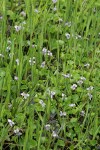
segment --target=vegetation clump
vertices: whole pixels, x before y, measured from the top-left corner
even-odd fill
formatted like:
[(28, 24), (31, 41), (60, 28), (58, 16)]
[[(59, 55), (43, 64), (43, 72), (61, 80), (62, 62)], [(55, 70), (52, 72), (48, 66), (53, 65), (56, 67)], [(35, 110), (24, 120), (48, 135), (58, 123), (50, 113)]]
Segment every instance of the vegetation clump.
[(1, 8), (0, 11), (0, 150), (93, 150), (100, 150), (100, 109), (99, 105), (100, 101), (100, 86), (99, 82), (100, 78), (100, 61), (99, 57), (100, 49), (100, 28), (99, 24), (100, 20), (100, 5), (98, 0), (85, 1), (81, 0), (25, 0), (1, 0), (0, 3)]

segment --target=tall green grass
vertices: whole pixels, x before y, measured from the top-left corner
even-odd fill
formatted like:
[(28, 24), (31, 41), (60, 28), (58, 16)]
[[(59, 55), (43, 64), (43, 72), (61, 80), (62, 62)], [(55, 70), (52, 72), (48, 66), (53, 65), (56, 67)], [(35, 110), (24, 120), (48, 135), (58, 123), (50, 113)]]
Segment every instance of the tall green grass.
[[(99, 25), (100, 19), (100, 6), (98, 0), (84, 1), (80, 0), (78, 1), (58, 0), (55, 4), (51, 1), (39, 0), (40, 1), (32, 0), (18, 0), (14, 1), (2, 0), (0, 2), (1, 9), (0, 10), (0, 150), (16, 150), (14, 149), (22, 150), (68, 150), (66, 149), (73, 150), (75, 149), (84, 150), (98, 149), (100, 145), (100, 123), (99, 119), (100, 113), (99, 105), (100, 93), (99, 91), (100, 87), (99, 80), (100, 78), (99, 71), (100, 33)], [(44, 47), (47, 51), (45, 56), (42, 51)], [(9, 123), (8, 118), (9, 119), (14, 122), (14, 126)], [(22, 28), (16, 31), (16, 25)], [(73, 84), (77, 84), (77, 88), (73, 89)], [(78, 85), (77, 81), (81, 80), (82, 84)], [(45, 60), (45, 66), (41, 67), (41, 65)], [(83, 76), (87, 80), (79, 79)], [(70, 36), (67, 40), (66, 34)], [(24, 11), (26, 15), (20, 13)], [(94, 89), (86, 89), (92, 87)], [(47, 55), (48, 54), (52, 54), (52, 56)]]

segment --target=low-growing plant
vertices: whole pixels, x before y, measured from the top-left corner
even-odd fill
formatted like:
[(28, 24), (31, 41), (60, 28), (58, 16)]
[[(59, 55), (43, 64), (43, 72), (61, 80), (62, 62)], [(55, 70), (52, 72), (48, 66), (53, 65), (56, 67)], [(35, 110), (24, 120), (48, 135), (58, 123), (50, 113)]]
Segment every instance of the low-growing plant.
[(100, 149), (100, 110), (99, 106), (100, 92), (99, 93), (100, 87), (99, 80), (100, 78), (99, 72), (100, 35), (100, 30), (99, 25), (100, 19), (100, 6), (98, 0), (85, 1), (67, 0), (11, 0), (1, 0), (0, 3), (1, 7), (0, 12), (0, 149), (3, 150), (72, 150), (83, 150)]

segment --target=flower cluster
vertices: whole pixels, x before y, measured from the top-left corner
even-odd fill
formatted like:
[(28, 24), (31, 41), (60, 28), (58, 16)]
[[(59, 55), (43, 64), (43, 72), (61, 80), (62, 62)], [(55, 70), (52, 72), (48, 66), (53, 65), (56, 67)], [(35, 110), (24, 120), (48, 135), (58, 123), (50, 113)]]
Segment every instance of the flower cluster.
[(57, 3), (57, 0), (52, 0), (52, 1), (54, 4)]
[(14, 27), (16, 31), (17, 32), (18, 32), (22, 29), (21, 25), (17, 26), (19, 25), (15, 25)]
[(0, 58), (1, 56), (3, 59), (4, 55), (2, 54), (0, 54)]
[(44, 55), (52, 56), (52, 52), (51, 52), (45, 48), (44, 49), (43, 47), (42, 52)]
[(90, 100), (92, 100), (93, 95), (90, 93), (87, 94)]
[(38, 9), (34, 9), (34, 12), (38, 14), (39, 12), (39, 10)]
[(73, 103), (68, 105), (70, 106), (68, 107), (73, 107), (77, 106)]
[(87, 91), (92, 91), (93, 90), (93, 86), (91, 86), (87, 88)]
[(65, 26), (71, 27), (71, 22), (67, 22), (66, 21)]
[(70, 74), (61, 74), (64, 76), (62, 77), (69, 78), (73, 76)]
[(15, 125), (15, 123), (10, 119), (8, 119), (8, 122), (11, 127)]
[(56, 93), (54, 91), (50, 91), (49, 89), (49, 94), (52, 100), (53, 97)]
[(39, 102), (42, 107), (45, 108), (46, 105), (43, 100), (40, 100)]
[(73, 84), (71, 87), (72, 90), (75, 90), (77, 88), (77, 84)]
[(50, 124), (46, 124), (45, 127), (45, 128), (48, 132), (50, 129)]
[(87, 94), (90, 100), (92, 100), (93, 96), (91, 93), (94, 87), (92, 86), (91, 86), (87, 88), (88, 93)]
[(66, 112), (64, 112), (60, 111), (60, 116), (63, 117), (61, 116), (65, 117), (66, 116)]
[(43, 68), (45, 67), (45, 61), (42, 62), (40, 67)]
[(29, 94), (24, 92), (22, 94), (21, 92), (21, 97), (22, 95), (24, 99), (27, 99), (29, 96)]
[(70, 34), (69, 33), (65, 33), (66, 38), (69, 39), (70, 39)]
[(84, 117), (85, 113), (86, 112), (82, 110), (80, 113), (80, 115)]
[(14, 133), (18, 136), (22, 135), (22, 134), (18, 128), (14, 130)]
[(26, 16), (26, 14), (23, 10), (20, 14), (21, 15), (24, 17)]
[(54, 137), (54, 138), (58, 137), (58, 133), (57, 135), (56, 131), (53, 131), (52, 133), (52, 137)]
[(30, 58), (29, 61), (30, 65), (34, 65), (36, 62), (36, 58), (34, 57)]
[(16, 80), (17, 82), (18, 78), (17, 76), (16, 76), (14, 76), (14, 80)]
[(62, 98), (63, 100), (66, 96), (63, 92), (62, 94)]
[[(18, 32), (23, 29), (24, 29), (24, 28), (26, 24), (26, 22), (24, 21), (22, 22), (18, 25), (15, 25), (14, 27), (16, 32)], [(23, 11), (21, 15), (25, 15)]]
[(17, 65), (19, 65), (19, 59), (18, 58), (15, 60)]
[(83, 84), (83, 80), (81, 80), (77, 81), (78, 86), (79, 85), (82, 85)]
[(91, 66), (89, 65), (91, 64), (88, 63), (84, 64), (84, 66), (85, 67), (89, 68)]
[(6, 50), (8, 53), (11, 49), (11, 44), (12, 44), (11, 40), (7, 40), (7, 45)]

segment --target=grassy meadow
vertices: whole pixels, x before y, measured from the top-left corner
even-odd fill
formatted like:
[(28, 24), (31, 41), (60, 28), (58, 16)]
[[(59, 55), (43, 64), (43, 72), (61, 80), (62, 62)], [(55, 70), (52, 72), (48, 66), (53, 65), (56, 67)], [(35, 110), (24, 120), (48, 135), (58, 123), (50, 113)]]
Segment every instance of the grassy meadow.
[(100, 5), (99, 0), (23, 0), (0, 0), (0, 150), (100, 150)]

